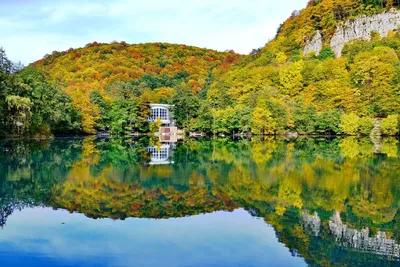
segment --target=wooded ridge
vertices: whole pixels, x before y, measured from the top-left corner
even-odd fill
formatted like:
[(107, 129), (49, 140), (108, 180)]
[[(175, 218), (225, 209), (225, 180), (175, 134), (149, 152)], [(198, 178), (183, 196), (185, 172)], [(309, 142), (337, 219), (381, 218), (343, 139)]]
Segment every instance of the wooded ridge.
[[(98, 131), (107, 130), (114, 134), (125, 134), (133, 131), (148, 132), (152, 127), (147, 121), (150, 110), (144, 103), (161, 103), (174, 105), (176, 121), (179, 127), (209, 134), (280, 134), (290, 132), (301, 134), (339, 135), (369, 135), (378, 122), (382, 135), (395, 135), (399, 134), (400, 92), (400, 34), (395, 23), (387, 24), (383, 18), (398, 14), (399, 1), (325, 0), (311, 0), (305, 9), (295, 12), (279, 27), (276, 37), (263, 48), (253, 50), (249, 55), (240, 55), (232, 51), (221, 52), (189, 46), (160, 43), (154, 43), (131, 45), (124, 42), (107, 44), (91, 43), (82, 48), (53, 53), (23, 69), (16, 68), (7, 58), (4, 51), (0, 50), (0, 120), (2, 125), (0, 135), (45, 135), (80, 132), (94, 134)], [(360, 19), (388, 26), (383, 29), (359, 23)], [(363, 33), (349, 36), (344, 29), (350, 26)], [(335, 47), (330, 47), (335, 39)]]

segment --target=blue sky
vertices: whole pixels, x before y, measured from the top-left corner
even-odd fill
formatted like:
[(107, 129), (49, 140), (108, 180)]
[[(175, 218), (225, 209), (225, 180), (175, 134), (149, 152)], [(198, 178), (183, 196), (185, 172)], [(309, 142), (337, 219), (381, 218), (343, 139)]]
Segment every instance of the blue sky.
[(10, 59), (27, 64), (39, 59), (55, 50), (60, 51), (66, 50), (71, 47), (76, 48), (94, 41), (102, 42), (125, 41), (129, 43), (166, 42), (193, 45), (222, 51), (232, 49), (240, 53), (249, 53), (251, 49), (263, 46), (266, 42), (274, 37), (277, 27), (295, 10), (304, 8), (309, 0), (282, 0), (281, 2), (274, 0), (148, 0), (141, 1), (133, 0), (96, 0), (90, 1), (78, 0), (0, 0), (0, 9), (2, 14), (0, 18), (0, 44), (5, 50)]

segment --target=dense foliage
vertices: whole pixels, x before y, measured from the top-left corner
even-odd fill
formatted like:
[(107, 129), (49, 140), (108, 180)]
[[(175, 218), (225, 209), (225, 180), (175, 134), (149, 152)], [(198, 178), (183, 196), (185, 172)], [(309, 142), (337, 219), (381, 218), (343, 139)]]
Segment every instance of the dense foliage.
[[(105, 130), (115, 134), (125, 134), (133, 131), (148, 132), (156, 127), (148, 123), (150, 112), (147, 102), (174, 104), (175, 119), (179, 127), (204, 133), (225, 135), (240, 134), (272, 135), (290, 132), (306, 135), (367, 135), (372, 134), (397, 135), (400, 131), (400, 32), (392, 31), (385, 37), (373, 32), (370, 40), (355, 40), (346, 44), (339, 59), (328, 45), (338, 24), (362, 15), (372, 15), (399, 7), (399, 1), (347, 0), (311, 0), (305, 9), (295, 13), (279, 27), (276, 38), (262, 48), (252, 51), (249, 56), (240, 56), (232, 51), (224, 53), (190, 46), (161, 43), (130, 45), (123, 42), (107, 44), (91, 43), (82, 48), (52, 53), (17, 74), (12, 74), (12, 63), (2, 59), (0, 93), (0, 112), (11, 116), (2, 115), (3, 124), (7, 124), (7, 131), (16, 134), (55, 131), (82, 131), (90, 134)], [(318, 56), (314, 53), (304, 54), (303, 47), (317, 32), (321, 33), (324, 46)], [(55, 96), (52, 103), (43, 102), (39, 109), (39, 101), (46, 101), (46, 97), (35, 98), (27, 95), (35, 90)], [(68, 105), (64, 106), (56, 103), (67, 101)], [(59, 118), (59, 114), (69, 114), (65, 117)], [(34, 90), (23, 87), (26, 83)]]
[(137, 128), (141, 131), (149, 130), (145, 123), (149, 112), (143, 105), (150, 102), (163, 103), (170, 102), (177, 87), (182, 87), (190, 94), (199, 96), (204, 95), (214, 78), (229, 69), (231, 65), (239, 59), (239, 55), (232, 52), (220, 52), (188, 46), (162, 43), (131, 45), (124, 43), (99, 44), (95, 42), (78, 49), (71, 49), (65, 52), (54, 52), (32, 65), (44, 71), (50, 76), (50, 83), (61, 87), (71, 96), (74, 105), (82, 114), (82, 128), (87, 133), (95, 133), (95, 130), (103, 130), (108, 129), (117, 134)]
[[(398, 6), (398, 1), (324, 0), (310, 2), (304, 10), (295, 13), (281, 26), (275, 39), (262, 48), (254, 51), (246, 58), (212, 84), (207, 96), (209, 111), (215, 115), (216, 124), (227, 122), (231, 127), (224, 126), (222, 131), (218, 126), (208, 132), (242, 132), (243, 128), (254, 133), (263, 133), (268, 134), (289, 131), (295, 131), (301, 134), (332, 134), (369, 135), (374, 127), (381, 122), (375, 119), (400, 115), (400, 89), (399, 85), (400, 65), (400, 33), (391, 32), (386, 37), (372, 32), (371, 41), (357, 40), (347, 43), (340, 58), (336, 58), (328, 43), (334, 33), (337, 25), (345, 20), (354, 18), (361, 15), (371, 15)], [(302, 48), (314, 35), (317, 30), (321, 32), (325, 46), (317, 57), (316, 53), (304, 54)], [(251, 115), (245, 126), (234, 117), (241, 111)], [(391, 123), (394, 130), (385, 132), (393, 135), (399, 131), (396, 117), (392, 117)], [(349, 121), (355, 124), (349, 130)]]
[(6, 56), (4, 50), (0, 49), (0, 132), (0, 136), (11, 135), (18, 136), (39, 134), (40, 135), (48, 136), (52, 133), (69, 133), (81, 131), (80, 125), (81, 115), (73, 106), (71, 98), (64, 92), (60, 89), (49, 84), (48, 79), (42, 71), (32, 67), (28, 67), (21, 70), (10, 61)]

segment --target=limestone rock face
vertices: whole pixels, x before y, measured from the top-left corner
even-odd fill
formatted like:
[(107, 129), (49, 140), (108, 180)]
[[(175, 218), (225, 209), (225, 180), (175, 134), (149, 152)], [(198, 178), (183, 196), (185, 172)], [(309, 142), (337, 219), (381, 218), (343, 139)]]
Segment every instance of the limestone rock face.
[[(372, 16), (362, 16), (353, 20), (349, 20), (337, 26), (336, 31), (330, 42), (330, 45), (337, 57), (341, 56), (343, 47), (347, 42), (358, 39), (370, 40), (371, 36), (371, 32), (377, 32), (383, 37), (387, 37), (389, 31), (397, 30), (400, 26), (400, 10), (392, 9), (392, 10)], [(304, 55), (314, 50), (318, 56), (323, 46), (323, 39), (320, 32), (318, 30), (314, 37), (306, 45), (303, 50)]]
[(387, 37), (389, 31), (397, 30), (400, 26), (400, 11), (393, 9), (388, 12), (381, 13), (370, 17), (364, 16), (357, 18), (353, 21), (348, 21), (338, 26), (334, 35), (331, 40), (330, 44), (337, 57), (341, 57), (342, 50), (345, 44), (346, 43), (352, 40), (359, 39), (363, 39), (370, 40), (371, 32), (375, 32), (379, 33), (383, 37)]
[(315, 51), (317, 55), (319, 54), (321, 50), (323, 45), (322, 38), (320, 31), (317, 31), (317, 32), (310, 42), (307, 43), (303, 50), (304, 54), (307, 54), (311, 52), (311, 51)]

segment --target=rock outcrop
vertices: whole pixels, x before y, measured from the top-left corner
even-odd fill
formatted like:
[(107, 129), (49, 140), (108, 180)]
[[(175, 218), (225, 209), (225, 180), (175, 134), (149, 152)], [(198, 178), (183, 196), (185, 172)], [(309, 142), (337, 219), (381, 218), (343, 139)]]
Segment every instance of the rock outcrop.
[[(392, 10), (372, 16), (362, 16), (353, 20), (349, 20), (338, 25), (335, 33), (330, 41), (330, 45), (337, 57), (341, 56), (344, 45), (348, 42), (353, 40), (360, 39), (370, 40), (372, 31), (373, 32), (379, 33), (381, 37), (387, 37), (389, 32), (397, 30), (400, 26), (400, 10), (392, 9)], [(321, 50), (323, 45), (322, 36), (318, 30), (316, 34), (307, 44), (302, 51), (306, 54), (313, 50), (318, 54)]]
[(371, 34), (373, 32), (377, 32), (383, 37), (387, 37), (389, 31), (397, 30), (400, 26), (400, 10), (393, 9), (388, 12), (381, 13), (370, 17), (364, 16), (357, 18), (353, 21), (348, 21), (343, 24), (338, 26), (334, 35), (331, 40), (330, 44), (337, 57), (341, 57), (342, 50), (345, 44), (346, 43), (352, 40), (359, 39), (363, 39), (370, 40)]
[(304, 54), (307, 54), (311, 52), (312, 51), (316, 51), (314, 52), (318, 55), (322, 49), (323, 44), (322, 37), (322, 36), (319, 30), (317, 32), (311, 40), (307, 44), (304, 48), (303, 50)]

